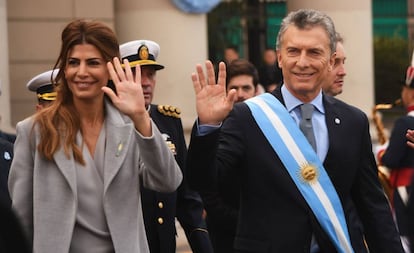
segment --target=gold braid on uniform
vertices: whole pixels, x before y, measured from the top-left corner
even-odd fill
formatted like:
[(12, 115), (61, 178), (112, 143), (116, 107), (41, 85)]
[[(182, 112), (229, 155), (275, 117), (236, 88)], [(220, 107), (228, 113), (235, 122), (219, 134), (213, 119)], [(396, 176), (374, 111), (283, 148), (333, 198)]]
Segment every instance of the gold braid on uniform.
[(174, 106), (166, 105), (158, 105), (158, 108), (157, 108), (160, 113), (164, 115), (176, 118), (180, 118), (181, 111), (180, 110), (180, 109)]
[(189, 235), (190, 239), (192, 235), (197, 232), (207, 233), (208, 235), (208, 230), (203, 228), (197, 228), (193, 229), (190, 233), (190, 237)]

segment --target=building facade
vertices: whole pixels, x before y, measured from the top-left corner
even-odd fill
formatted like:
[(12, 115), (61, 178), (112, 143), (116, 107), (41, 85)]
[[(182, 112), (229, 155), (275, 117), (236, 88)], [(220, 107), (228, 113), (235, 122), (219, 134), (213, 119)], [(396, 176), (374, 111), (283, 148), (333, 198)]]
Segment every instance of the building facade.
[[(77, 18), (98, 19), (110, 25), (117, 33), (120, 43), (136, 39), (150, 39), (158, 42), (161, 47), (159, 62), (167, 67), (158, 73), (155, 102), (177, 106), (182, 110), (183, 123), (186, 130), (190, 128), (196, 116), (194, 95), (190, 75), (195, 69), (195, 64), (204, 62), (208, 57), (208, 41), (207, 14), (191, 14), (178, 9), (171, 0), (4, 0), (0, 0), (0, 80), (2, 93), (0, 97), (1, 117), (0, 129), (13, 131), (14, 127), (17, 122), (34, 113), (36, 100), (35, 95), (26, 89), (26, 83), (35, 75), (53, 67), (59, 51), (61, 30), (70, 21)], [(333, 19), (339, 32), (345, 37), (345, 45), (347, 52), (347, 76), (344, 91), (339, 97), (369, 113), (374, 103), (372, 29), (371, 0), (332, 1), (328, 0), (289, 0), (286, 4), (287, 11), (303, 8), (319, 9), (329, 14)]]

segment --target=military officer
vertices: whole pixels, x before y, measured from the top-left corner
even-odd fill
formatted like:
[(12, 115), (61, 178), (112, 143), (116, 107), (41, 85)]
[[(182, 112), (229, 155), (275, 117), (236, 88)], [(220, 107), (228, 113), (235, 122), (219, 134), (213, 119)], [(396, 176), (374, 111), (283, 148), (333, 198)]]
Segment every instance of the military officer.
[(414, 66), (409, 66), (406, 73), (406, 79), (401, 91), (401, 97), (402, 103), (406, 111), (406, 115), (401, 116), (394, 122), (388, 144), (384, 150), (379, 151), (378, 157), (383, 165), (390, 169), (390, 180), (393, 190), (391, 198), (391, 202), (393, 209), (398, 229), (403, 245), (407, 252), (414, 253), (414, 211), (413, 213), (414, 201), (412, 194), (413, 184), (412, 180), (414, 176), (414, 150), (406, 145), (407, 141), (406, 134), (408, 129), (414, 129)]
[[(175, 216), (177, 218), (184, 230), (190, 246), (193, 252), (213, 252), (206, 228), (205, 222), (202, 216), (203, 210), (203, 205), (200, 196), (195, 192), (189, 189), (184, 178), (182, 183), (176, 192), (169, 194), (161, 193), (142, 188), (142, 200), (144, 220), (147, 237), (151, 253), (172, 253), (176, 251), (176, 237)], [(147, 40), (138, 40), (125, 43), (120, 46), (121, 55), (123, 59), (128, 59), (130, 66), (141, 65), (141, 81), (146, 105), (150, 113), (151, 117), (163, 135), (166, 142), (175, 156), (177, 162), (181, 169), (184, 170), (187, 153), (182, 124), (180, 117), (180, 110), (173, 106), (152, 104), (153, 95), (156, 82), (156, 72), (165, 67), (156, 62), (160, 49), (159, 45), (155, 42)]]
[(36, 110), (39, 110), (43, 108), (56, 99), (57, 94), (54, 90), (54, 86), (52, 84), (52, 79), (55, 79), (58, 72), (59, 72), (59, 68), (54, 70), (50, 70), (39, 74), (32, 78), (27, 84), (27, 88), (31, 91), (36, 92), (37, 96), (37, 99)]
[[(26, 87), (31, 91), (36, 92), (37, 96), (38, 103), (36, 105), (36, 110), (41, 109), (56, 98), (56, 93), (53, 88), (51, 81), (51, 77), (55, 78), (58, 71), (59, 70), (55, 70), (52, 74), (52, 70), (50, 70), (37, 75), (27, 82)], [(11, 207), (11, 202), (10, 198), (7, 184), (8, 180), (9, 169), (12, 161), (13, 155), (13, 144), (11, 141), (7, 141), (7, 139), (0, 138), (0, 200), (7, 205)]]

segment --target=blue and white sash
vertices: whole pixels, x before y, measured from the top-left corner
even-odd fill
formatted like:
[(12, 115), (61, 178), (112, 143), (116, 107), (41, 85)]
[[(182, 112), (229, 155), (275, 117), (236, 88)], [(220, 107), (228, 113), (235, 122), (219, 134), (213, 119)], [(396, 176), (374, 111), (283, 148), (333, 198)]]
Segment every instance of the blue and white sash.
[(321, 225), (331, 239), (338, 252), (352, 253), (353, 251), (350, 240), (345, 217), (340, 200), (334, 187), (321, 162), (317, 155), (296, 123), (283, 105), (273, 95), (266, 93), (245, 101), (249, 107), (255, 120), (263, 133), (287, 169), (288, 172), (315, 215)]

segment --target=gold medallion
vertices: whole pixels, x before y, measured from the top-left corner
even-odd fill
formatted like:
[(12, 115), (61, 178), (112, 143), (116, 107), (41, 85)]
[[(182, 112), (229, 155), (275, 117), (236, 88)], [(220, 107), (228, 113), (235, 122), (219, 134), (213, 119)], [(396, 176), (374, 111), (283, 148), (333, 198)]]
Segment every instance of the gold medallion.
[(141, 61), (142, 60), (147, 60), (149, 58), (149, 54), (148, 47), (146, 45), (142, 45), (138, 50), (138, 55)]
[(318, 177), (318, 169), (314, 165), (306, 164), (300, 167), (300, 176), (303, 182), (310, 183), (316, 182)]

